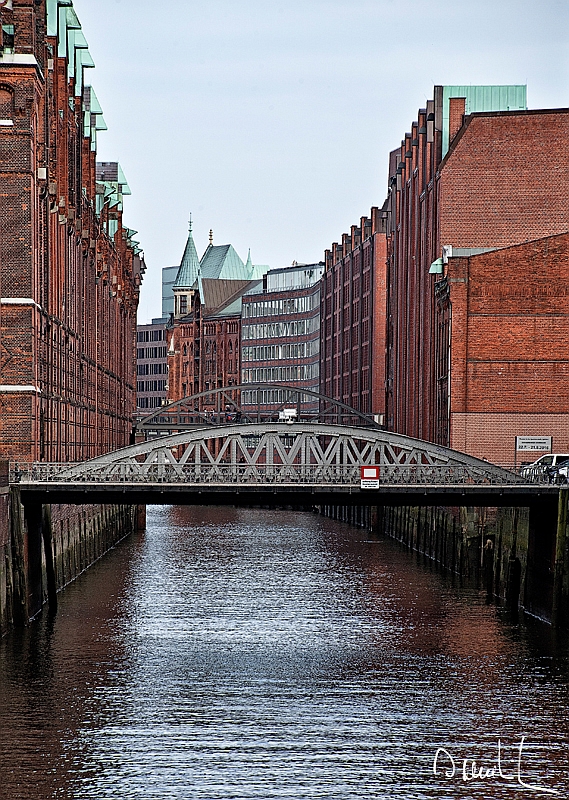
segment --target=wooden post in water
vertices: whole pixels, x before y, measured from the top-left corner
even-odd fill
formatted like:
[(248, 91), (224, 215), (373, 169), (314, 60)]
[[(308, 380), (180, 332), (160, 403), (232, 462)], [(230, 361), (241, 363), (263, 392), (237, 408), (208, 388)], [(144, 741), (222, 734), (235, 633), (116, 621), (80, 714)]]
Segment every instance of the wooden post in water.
[(138, 505), (136, 508), (136, 533), (141, 533), (145, 532), (146, 528), (146, 505)]
[(57, 611), (57, 586), (55, 570), (51, 515), (51, 507), (48, 505), (43, 505), (42, 509), (41, 524), (42, 538), (44, 549), (48, 603), (50, 612), (52, 614)]

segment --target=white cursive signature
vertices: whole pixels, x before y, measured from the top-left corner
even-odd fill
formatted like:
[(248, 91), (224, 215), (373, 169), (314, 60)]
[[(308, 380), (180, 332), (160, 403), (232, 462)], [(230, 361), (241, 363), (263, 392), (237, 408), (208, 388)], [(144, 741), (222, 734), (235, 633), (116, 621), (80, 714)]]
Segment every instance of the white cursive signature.
[(514, 775), (504, 774), (502, 763), (502, 747), (500, 738), (498, 742), (498, 748), (497, 761), (491, 766), (478, 766), (476, 760), (471, 758), (455, 759), (448, 749), (441, 747), (436, 750), (433, 765), (433, 772), (435, 776), (439, 776), (439, 771), (444, 774), (446, 778), (453, 778), (458, 773), (464, 782), (470, 782), (476, 780), (492, 780), (501, 779), (505, 781), (515, 781), (520, 786), (534, 792), (546, 793), (555, 795), (561, 793), (557, 790), (550, 788), (527, 783), (522, 778), (522, 759), (525, 737), (523, 735), (517, 748), (517, 765)]

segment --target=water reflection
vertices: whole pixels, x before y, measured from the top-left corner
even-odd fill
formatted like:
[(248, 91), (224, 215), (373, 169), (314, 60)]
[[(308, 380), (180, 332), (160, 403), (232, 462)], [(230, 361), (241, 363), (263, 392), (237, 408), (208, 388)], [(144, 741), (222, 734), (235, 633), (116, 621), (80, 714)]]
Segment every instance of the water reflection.
[(437, 747), (492, 765), (501, 736), (505, 774), (515, 776), (515, 748), (524, 734), (528, 742), (523, 764), (525, 779), (569, 794), (568, 652), (566, 642), (540, 623), (515, 624), (475, 592), (467, 592), (392, 543), (311, 514), (257, 510), (154, 507), (149, 511), (147, 535), (125, 542), (62, 595), (57, 619), (45, 619), (0, 643), (0, 796), (7, 798), (230, 798), (526, 798), (529, 792), (516, 781), (487, 779), (463, 783), (461, 776), (433, 775), (433, 760)]

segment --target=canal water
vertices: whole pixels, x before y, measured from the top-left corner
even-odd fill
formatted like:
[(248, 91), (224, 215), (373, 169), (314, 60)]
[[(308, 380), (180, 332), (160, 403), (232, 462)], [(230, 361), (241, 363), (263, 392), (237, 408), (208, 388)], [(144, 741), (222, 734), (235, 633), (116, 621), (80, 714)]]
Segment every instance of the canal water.
[(174, 800), (350, 798), (494, 798), (569, 797), (569, 650), (566, 642), (541, 622), (515, 619), (393, 542), (310, 513), (224, 508), (150, 507), (147, 532), (124, 541), (62, 594), (56, 619), (47, 616), (0, 641), (0, 796), (1, 800), (59, 798), (166, 798)]

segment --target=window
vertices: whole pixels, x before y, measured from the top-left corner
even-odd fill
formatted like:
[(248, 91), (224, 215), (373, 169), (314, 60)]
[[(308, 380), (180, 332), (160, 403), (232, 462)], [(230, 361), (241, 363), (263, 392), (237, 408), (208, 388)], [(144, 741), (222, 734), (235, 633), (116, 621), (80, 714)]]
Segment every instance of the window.
[(187, 312), (187, 295), (180, 295), (180, 314), (186, 314)]
[(13, 53), (14, 51), (15, 29), (14, 25), (8, 24), (4, 24), (2, 27), (3, 49), (4, 53)]

